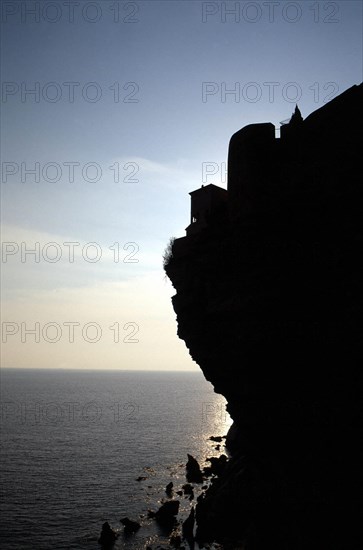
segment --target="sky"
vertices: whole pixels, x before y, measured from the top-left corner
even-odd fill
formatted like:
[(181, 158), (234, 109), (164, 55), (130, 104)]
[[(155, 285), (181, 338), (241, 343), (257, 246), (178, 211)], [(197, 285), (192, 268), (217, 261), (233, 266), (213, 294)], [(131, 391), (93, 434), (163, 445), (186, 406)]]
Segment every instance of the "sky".
[(55, 0), (49, 1), (2, 1), (1, 75), (2, 87), (1, 105), (2, 321), (2, 367), (26, 368), (134, 369), (143, 370), (198, 370), (183, 341), (177, 338), (177, 324), (170, 297), (176, 292), (163, 273), (162, 256), (170, 237), (183, 237), (190, 218), (190, 192), (209, 182), (227, 188), (226, 165), (229, 139), (233, 133), (251, 122), (273, 122), (277, 135), (280, 123), (290, 117), (297, 102), (304, 118), (350, 86), (362, 82), (362, 1), (268, 1), (242, 2), (163, 1), (153, 0), (132, 2)]

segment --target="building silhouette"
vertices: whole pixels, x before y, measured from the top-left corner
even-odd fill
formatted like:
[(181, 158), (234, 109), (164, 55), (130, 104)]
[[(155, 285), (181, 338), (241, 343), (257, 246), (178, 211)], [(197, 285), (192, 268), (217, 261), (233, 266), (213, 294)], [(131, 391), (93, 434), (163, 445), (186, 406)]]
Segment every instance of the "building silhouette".
[[(191, 222), (187, 229), (187, 236), (193, 235), (220, 221), (224, 223), (233, 223), (246, 216), (250, 210), (269, 209), (274, 207), (289, 183), (295, 188), (303, 173), (307, 181), (322, 179), (328, 176), (326, 168), (330, 165), (332, 184), (337, 181), (342, 168), (335, 169), (343, 154), (346, 159), (356, 150), (356, 145), (361, 137), (361, 127), (357, 120), (361, 107), (362, 86), (355, 85), (310, 115), (304, 121), (297, 105), (288, 123), (283, 123), (280, 128), (280, 138), (275, 137), (275, 126), (271, 123), (249, 124), (238, 131), (230, 138), (228, 157), (228, 191), (211, 183), (191, 192)], [(223, 215), (228, 208), (228, 216)]]

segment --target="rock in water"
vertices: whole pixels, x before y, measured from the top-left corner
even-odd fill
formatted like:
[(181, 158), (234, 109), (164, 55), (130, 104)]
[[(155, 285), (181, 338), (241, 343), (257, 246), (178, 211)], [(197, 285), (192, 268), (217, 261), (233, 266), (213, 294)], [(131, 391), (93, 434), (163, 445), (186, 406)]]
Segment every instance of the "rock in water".
[(106, 548), (108, 548), (112, 547), (118, 535), (115, 532), (110, 526), (108, 522), (105, 522), (102, 527), (101, 535), (100, 536), (97, 542)]
[(183, 490), (185, 495), (191, 495), (193, 492), (193, 487), (188, 482), (186, 485), (185, 483), (182, 487)]
[(172, 494), (173, 486), (173, 482), (171, 482), (166, 486), (165, 491), (168, 496), (171, 496)]
[(120, 520), (120, 521), (124, 526), (124, 533), (127, 534), (135, 533), (139, 528), (140, 530), (140, 523), (133, 521), (126, 517)]
[(165, 526), (169, 526), (175, 523), (175, 516), (178, 515), (180, 502), (173, 500), (164, 503), (155, 514), (155, 518), (158, 523)]
[(188, 461), (186, 465), (186, 477), (188, 482), (202, 483), (203, 482), (203, 478), (201, 470), (199, 464), (196, 459), (192, 456), (188, 454)]

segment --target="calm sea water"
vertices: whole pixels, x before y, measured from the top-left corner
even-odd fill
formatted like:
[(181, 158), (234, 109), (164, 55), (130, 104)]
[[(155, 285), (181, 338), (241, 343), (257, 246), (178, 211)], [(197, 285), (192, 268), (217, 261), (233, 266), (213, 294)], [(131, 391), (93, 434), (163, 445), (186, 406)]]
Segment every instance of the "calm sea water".
[[(146, 515), (148, 509), (157, 509), (165, 495), (164, 486), (172, 480), (177, 491), (185, 481), (185, 463), (189, 452), (203, 464), (206, 456), (219, 456), (214, 443), (208, 440), (210, 435), (225, 435), (230, 425), (223, 397), (215, 394), (212, 387), (200, 373), (192, 373), (32, 370), (2, 369), (1, 374), (1, 516), (0, 548), (4, 550), (99, 549), (97, 542), (103, 521), (107, 521), (121, 533), (114, 549), (143, 549), (148, 544), (165, 544), (166, 538)], [(136, 535), (125, 539), (119, 519), (125, 516), (142, 522), (142, 527)], [(182, 496), (181, 519), (189, 513), (190, 502)], [(148, 479), (136, 481), (139, 475)]]

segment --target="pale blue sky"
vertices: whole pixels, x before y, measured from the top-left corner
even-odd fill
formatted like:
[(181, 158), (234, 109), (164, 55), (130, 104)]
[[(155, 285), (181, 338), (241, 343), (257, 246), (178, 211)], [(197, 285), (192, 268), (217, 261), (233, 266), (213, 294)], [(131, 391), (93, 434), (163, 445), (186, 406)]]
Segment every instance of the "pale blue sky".
[[(189, 192), (202, 184), (202, 162), (225, 163), (230, 135), (248, 123), (270, 121), (277, 125), (290, 116), (295, 106), (293, 95), (297, 92), (303, 117), (324, 104), (325, 100), (362, 81), (362, 2), (225, 2), (168, 1), (106, 2), (81, 2), (74, 6), (74, 22), (70, 22), (66, 2), (40, 2), (39, 22), (24, 10), (33, 8), (35, 2), (3, 2), (2, 33), (2, 169), (18, 171), (2, 179), (3, 240), (26, 244), (57, 242), (63, 253), (60, 262), (21, 260), (20, 249), (3, 264), (4, 321), (46, 323), (61, 318), (104, 321), (105, 308), (110, 308), (111, 321), (136, 321), (140, 327), (140, 341), (135, 346), (109, 347), (103, 341), (91, 347), (41, 341), (35, 348), (30, 341), (16, 348), (18, 334), (9, 339), (5, 347), (5, 366), (61, 366), (123, 368), (195, 368), (183, 343), (177, 340), (175, 318), (170, 301), (173, 290), (164, 280), (160, 257), (170, 236), (182, 236), (189, 219)], [(67, 259), (64, 241), (84, 243), (95, 242), (102, 248), (103, 258), (97, 263), (85, 261), (81, 254), (72, 264)], [(138, 244), (137, 263), (113, 262), (113, 242)], [(59, 182), (46, 181), (42, 173), (48, 163), (62, 167)], [(85, 181), (81, 171), (90, 162), (102, 171), (99, 181)], [(21, 163), (30, 168), (39, 162), (40, 182), (22, 172)], [(30, 89), (39, 84), (39, 103), (30, 95), (21, 98), (21, 87)], [(220, 171), (207, 182), (224, 186)], [(120, 166), (120, 182), (115, 182), (110, 167)], [(69, 162), (76, 163), (74, 182), (69, 181)], [(110, 6), (119, 7), (119, 22), (115, 22)], [(222, 91), (240, 88), (240, 98)], [(74, 88), (74, 102), (69, 102), (69, 82)], [(236, 8), (240, 16), (223, 13), (225, 9)], [(133, 172), (138, 182), (122, 181)], [(203, 96), (206, 84), (216, 93)], [(95, 92), (102, 94), (98, 102), (92, 102)], [(92, 166), (85, 178), (93, 179)], [(47, 174), (54, 178), (54, 165)], [(119, 101), (114, 101), (117, 85)], [(100, 18), (93, 23), (84, 19)], [(51, 101), (59, 93), (59, 101)]]

